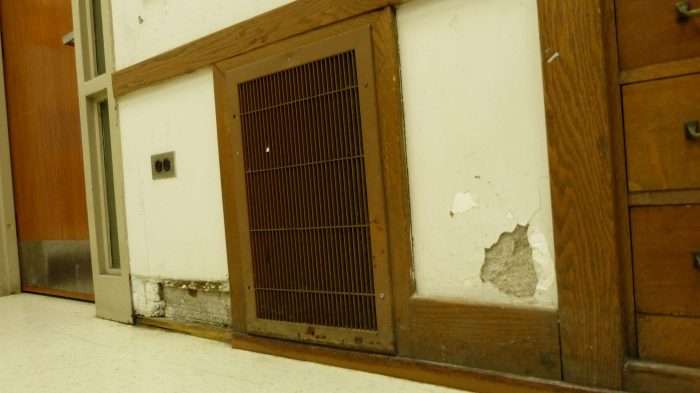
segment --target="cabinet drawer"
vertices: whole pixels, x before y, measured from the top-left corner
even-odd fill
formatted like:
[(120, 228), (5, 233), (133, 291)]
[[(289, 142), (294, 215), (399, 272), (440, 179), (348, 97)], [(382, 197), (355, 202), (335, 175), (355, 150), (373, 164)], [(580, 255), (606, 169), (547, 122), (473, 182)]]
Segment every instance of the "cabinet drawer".
[(691, 367), (700, 367), (700, 319), (692, 318), (646, 315), (638, 315), (637, 324), (639, 348), (640, 359)]
[[(676, 3), (682, 0), (615, 0), (620, 64), (621, 69), (632, 69), (648, 65), (690, 58), (700, 56), (700, 18), (693, 18), (679, 21)], [(700, 0), (689, 0), (691, 10), (700, 6)]]
[(700, 317), (700, 270), (695, 265), (693, 250), (700, 250), (700, 205), (688, 206), (658, 207), (642, 207), (630, 209), (636, 310), (641, 313), (691, 316)]
[(623, 86), (622, 88), (629, 191), (643, 191), (677, 189), (700, 188), (700, 139), (691, 139), (686, 134), (685, 124), (689, 121), (700, 120), (700, 74)]

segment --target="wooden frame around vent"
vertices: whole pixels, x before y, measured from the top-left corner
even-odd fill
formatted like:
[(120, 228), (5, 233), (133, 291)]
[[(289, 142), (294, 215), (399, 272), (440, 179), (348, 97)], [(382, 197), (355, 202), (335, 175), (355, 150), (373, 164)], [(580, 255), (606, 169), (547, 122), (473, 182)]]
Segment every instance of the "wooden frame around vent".
[[(222, 154), (222, 167), (230, 167), (234, 192), (227, 201), (235, 201), (237, 215), (226, 218), (235, 226), (237, 255), (232, 261), (239, 263), (245, 304), (247, 333), (381, 352), (394, 352), (392, 299), (382, 166), (379, 142), (371, 31), (367, 24), (356, 29), (268, 56), (266, 52), (257, 59), (254, 52), (247, 62), (229, 61), (216, 64), (222, 75), (217, 78), (217, 102), (222, 108), (223, 133), (219, 133), (220, 145), (234, 149)], [(307, 124), (322, 119), (324, 124)]]

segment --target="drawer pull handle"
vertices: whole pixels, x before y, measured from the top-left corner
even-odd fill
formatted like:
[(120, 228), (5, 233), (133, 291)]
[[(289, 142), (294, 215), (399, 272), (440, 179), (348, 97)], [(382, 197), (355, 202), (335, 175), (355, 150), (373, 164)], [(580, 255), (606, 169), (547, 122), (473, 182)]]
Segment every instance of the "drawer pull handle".
[(694, 250), (693, 252), (694, 264), (695, 268), (700, 269), (700, 250)]
[(700, 9), (690, 9), (690, 5), (688, 0), (676, 3), (676, 8), (678, 15), (679, 21), (683, 21), (691, 18), (700, 16)]
[(689, 121), (685, 123), (686, 138), (694, 140), (699, 139), (700, 139), (700, 131), (698, 131), (699, 122), (696, 120), (692, 121)]

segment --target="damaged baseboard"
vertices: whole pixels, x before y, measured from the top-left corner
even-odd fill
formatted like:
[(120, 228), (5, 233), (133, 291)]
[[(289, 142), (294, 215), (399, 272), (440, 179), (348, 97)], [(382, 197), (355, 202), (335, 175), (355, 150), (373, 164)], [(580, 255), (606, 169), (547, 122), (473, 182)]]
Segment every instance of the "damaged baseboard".
[(164, 318), (178, 322), (198, 324), (221, 327), (231, 327), (231, 315), (229, 287), (228, 282), (212, 282), (162, 279), (139, 276), (132, 276), (132, 292), (135, 311), (138, 317), (155, 318)]

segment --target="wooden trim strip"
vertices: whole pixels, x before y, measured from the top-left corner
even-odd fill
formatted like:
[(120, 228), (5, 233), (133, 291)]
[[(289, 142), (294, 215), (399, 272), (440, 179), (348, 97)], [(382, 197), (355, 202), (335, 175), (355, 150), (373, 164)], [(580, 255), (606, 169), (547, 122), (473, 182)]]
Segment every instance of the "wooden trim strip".
[(32, 286), (22, 285), (21, 288), (22, 292), (32, 293), (53, 296), (78, 300), (90, 302), (94, 302), (95, 298), (93, 294), (88, 294), (76, 292), (67, 291), (45, 288), (36, 287)]
[(626, 347), (622, 301), (624, 287), (620, 261), (624, 255), (619, 240), (620, 227), (618, 220), (620, 206), (617, 194), (616, 164), (612, 153), (616, 147), (614, 137), (616, 117), (612, 108), (610, 89), (616, 89), (616, 73), (611, 74), (611, 52), (608, 30), (614, 25), (613, 0), (582, 0), (578, 1), (540, 0), (538, 5), (551, 182), (556, 267), (558, 288), (563, 377), (566, 382), (617, 389), (622, 386), (622, 371)]
[(673, 190), (669, 191), (638, 192), (629, 194), (628, 199), (630, 206), (646, 206), (671, 205), (700, 204), (700, 190)]
[(624, 384), (625, 390), (642, 393), (681, 393), (696, 392), (700, 391), (700, 370), (693, 368), (689, 368), (657, 363), (633, 360), (626, 363), (624, 374)]
[(338, 367), (384, 375), (404, 379), (458, 389), (483, 393), (500, 393), (504, 392), (519, 393), (576, 392), (584, 393), (593, 392), (611, 392), (611, 391), (585, 387), (554, 381), (446, 365), (400, 357), (364, 353), (296, 343), (281, 340), (257, 337), (234, 333), (232, 343), (234, 348)]
[(620, 84), (629, 84), (686, 75), (700, 73), (700, 58), (696, 57), (695, 58), (687, 59), (665, 63), (657, 64), (629, 70), (624, 70), (620, 72)]
[(231, 330), (225, 328), (200, 324), (179, 322), (164, 318), (155, 318), (136, 316), (136, 324), (172, 331), (207, 339), (228, 343), (231, 342)]
[(401, 4), (404, 0), (298, 0), (291, 3), (219, 31), (126, 68), (113, 74), (113, 86), (115, 98), (136, 90), (213, 64), (219, 61), (239, 55), (272, 43), (350, 18), (359, 15), (390, 6)]
[(552, 310), (471, 304), (461, 302), (420, 298), (412, 298), (410, 303), (411, 319), (412, 358), (456, 365), (556, 380), (561, 380), (560, 348), (557, 311)]
[[(4, 76), (0, 81), (0, 222), (4, 223), (0, 228), (0, 296), (21, 292), (21, 286), (15, 206), (11, 166), (9, 134)], [(3, 57), (0, 50), (0, 75), (5, 75)], [(0, 41), (2, 41), (1, 32), (0, 33)]]

